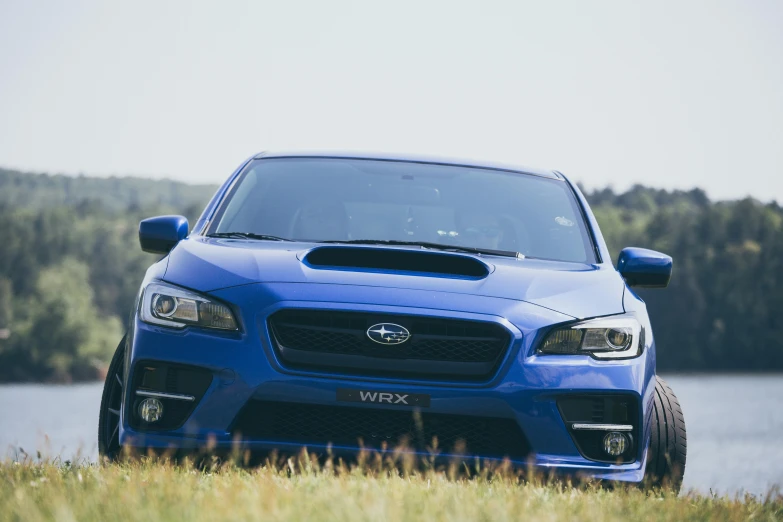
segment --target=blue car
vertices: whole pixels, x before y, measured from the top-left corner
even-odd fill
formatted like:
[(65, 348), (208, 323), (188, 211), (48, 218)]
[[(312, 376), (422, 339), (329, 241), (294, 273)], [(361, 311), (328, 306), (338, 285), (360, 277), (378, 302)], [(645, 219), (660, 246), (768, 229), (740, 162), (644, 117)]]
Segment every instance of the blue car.
[(126, 334), (111, 362), (100, 409), (99, 449), (102, 456), (115, 459), (125, 446), (140, 450), (227, 451), (238, 448), (251, 454), (294, 453), (304, 447), (318, 455), (354, 455), (362, 448), (386, 453), (396, 447), (420, 456), (511, 463), (550, 472), (627, 482), (681, 485), (686, 457), (686, 437), (682, 409), (670, 388), (656, 374), (656, 348), (646, 308), (633, 287), (667, 287), (673, 266), (670, 256), (640, 248), (624, 248), (615, 267), (593, 214), (579, 188), (560, 172), (525, 169), (508, 165), (427, 157), (357, 154), (261, 153), (244, 162), (222, 185), (192, 228), (183, 216), (158, 216), (139, 223), (141, 249), (164, 256), (147, 270)]

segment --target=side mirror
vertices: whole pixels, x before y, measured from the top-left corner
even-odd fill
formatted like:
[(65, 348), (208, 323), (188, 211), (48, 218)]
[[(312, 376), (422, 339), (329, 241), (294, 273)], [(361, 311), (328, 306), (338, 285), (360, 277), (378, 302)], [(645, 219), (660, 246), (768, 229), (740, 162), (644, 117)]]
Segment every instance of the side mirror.
[(188, 219), (179, 215), (169, 215), (150, 218), (141, 221), (139, 225), (139, 239), (142, 250), (149, 253), (168, 254), (171, 249), (181, 240), (187, 236), (189, 228)]
[(669, 283), (672, 271), (672, 257), (652, 250), (633, 247), (622, 249), (618, 259), (617, 269), (629, 286), (633, 286), (653, 288), (665, 288)]

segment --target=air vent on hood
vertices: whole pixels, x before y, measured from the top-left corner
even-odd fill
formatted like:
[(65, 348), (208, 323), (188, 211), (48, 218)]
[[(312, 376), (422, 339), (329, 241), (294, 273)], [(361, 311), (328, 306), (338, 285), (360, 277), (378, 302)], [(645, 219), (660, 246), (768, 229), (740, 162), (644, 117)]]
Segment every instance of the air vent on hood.
[(349, 269), (415, 273), (415, 274), (474, 279), (482, 279), (489, 274), (488, 266), (476, 258), (464, 255), (429, 251), (419, 251), (397, 248), (381, 248), (338, 246), (316, 247), (305, 256), (304, 262), (312, 268), (345, 270)]

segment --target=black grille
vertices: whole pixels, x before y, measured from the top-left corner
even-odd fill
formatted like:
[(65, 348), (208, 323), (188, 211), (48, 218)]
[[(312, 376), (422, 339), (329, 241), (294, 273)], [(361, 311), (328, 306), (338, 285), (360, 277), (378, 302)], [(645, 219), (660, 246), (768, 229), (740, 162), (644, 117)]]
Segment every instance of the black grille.
[[(631, 462), (635, 460), (637, 448), (634, 439), (638, 439), (639, 435), (638, 424), (638, 400), (632, 396), (624, 395), (568, 395), (558, 399), (557, 404), (576, 446), (584, 457), (591, 460), (606, 462)], [(629, 424), (633, 426), (633, 431), (626, 433), (631, 436), (631, 443), (625, 453), (620, 458), (612, 458), (605, 454), (603, 448), (603, 441), (606, 431), (592, 430), (574, 430), (571, 426), (575, 423)]]
[(310, 444), (354, 446), (360, 445), (369, 449), (379, 449), (383, 442), (390, 448), (402, 445), (421, 451), (430, 451), (435, 437), (441, 452), (502, 458), (523, 459), (530, 453), (529, 444), (517, 423), (511, 419), (442, 414), (435, 413), (289, 403), (252, 400), (243, 410), (235, 421), (232, 433), (246, 440), (253, 439), (305, 445)]
[[(282, 310), (272, 315), (268, 321), (278, 355), (284, 363), (297, 367), (326, 368), (340, 368), (342, 372), (367, 374), (432, 376), (436, 378), (448, 376), (467, 379), (486, 379), (492, 375), (505, 354), (510, 342), (510, 333), (500, 325), (493, 323), (425, 317), (317, 310)], [(367, 337), (367, 329), (373, 325), (384, 322), (397, 324), (405, 327), (411, 334), (410, 340), (402, 344), (386, 346), (375, 343)]]
[(592, 415), (591, 417), (593, 422), (604, 422), (605, 414), (605, 406), (603, 398), (593, 398), (592, 401)]
[(273, 331), (277, 341), (287, 347), (309, 351), (318, 351), (328, 353), (361, 354), (364, 350), (364, 342), (350, 332), (323, 329), (288, 323), (269, 321), (273, 325)]
[[(131, 391), (132, 395), (130, 423), (133, 428), (149, 431), (160, 431), (177, 429), (186, 421), (212, 382), (212, 373), (204, 369), (175, 365), (153, 361), (141, 361), (135, 364), (133, 375)], [(165, 398), (159, 398), (164, 405), (164, 414), (159, 422), (152, 424), (148, 424), (143, 421), (138, 414), (138, 405), (144, 397), (136, 394), (136, 390), (190, 395), (194, 397), (194, 401), (187, 401)]]

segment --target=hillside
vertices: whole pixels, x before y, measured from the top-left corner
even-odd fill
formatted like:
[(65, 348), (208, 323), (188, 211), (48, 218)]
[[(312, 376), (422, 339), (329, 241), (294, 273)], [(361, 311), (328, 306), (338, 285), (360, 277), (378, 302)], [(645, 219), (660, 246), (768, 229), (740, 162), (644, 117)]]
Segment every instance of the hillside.
[(213, 185), (193, 185), (170, 180), (155, 180), (131, 177), (107, 177), (107, 178), (29, 173), (0, 168), (0, 205), (11, 205), (36, 210), (62, 206), (73, 206), (82, 205), (86, 202), (98, 202), (106, 210), (114, 212), (124, 212), (129, 209), (146, 208), (177, 209), (181, 211), (195, 207), (202, 207), (215, 191), (217, 187)]

